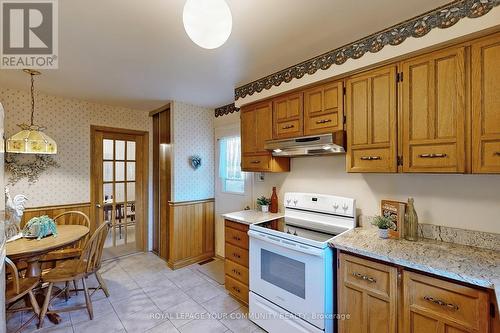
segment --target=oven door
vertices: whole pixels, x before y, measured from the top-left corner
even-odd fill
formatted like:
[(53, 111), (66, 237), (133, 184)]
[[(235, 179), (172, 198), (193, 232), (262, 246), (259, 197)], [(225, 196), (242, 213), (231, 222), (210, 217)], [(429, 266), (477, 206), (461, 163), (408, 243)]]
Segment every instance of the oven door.
[(316, 248), (259, 232), (250, 229), (249, 233), (250, 239), (250, 290), (255, 293), (305, 320), (321, 329), (325, 329), (325, 320), (322, 316), (325, 312), (325, 277), (326, 273), (325, 250)]

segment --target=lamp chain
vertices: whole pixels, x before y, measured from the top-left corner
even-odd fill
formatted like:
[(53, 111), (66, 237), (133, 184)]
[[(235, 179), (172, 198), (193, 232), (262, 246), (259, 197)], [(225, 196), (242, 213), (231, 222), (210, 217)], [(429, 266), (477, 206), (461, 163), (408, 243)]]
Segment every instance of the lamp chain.
[(34, 124), (34, 111), (35, 107), (34, 92), (34, 74), (32, 73), (30, 73), (31, 77), (31, 126), (35, 125)]

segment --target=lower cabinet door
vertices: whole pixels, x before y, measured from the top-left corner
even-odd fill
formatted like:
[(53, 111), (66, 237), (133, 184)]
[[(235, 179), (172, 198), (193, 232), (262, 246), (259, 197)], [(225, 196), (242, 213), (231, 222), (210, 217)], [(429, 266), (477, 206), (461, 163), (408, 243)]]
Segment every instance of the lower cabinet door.
[(349, 315), (349, 319), (341, 320), (338, 321), (340, 333), (396, 333), (397, 329), (397, 268), (341, 253), (339, 256), (340, 266), (338, 273), (338, 314), (343, 315)]
[(403, 315), (403, 332), (422, 333), (454, 333), (465, 332), (484, 333), (489, 332), (489, 295), (484, 291), (412, 272), (404, 271), (403, 276), (403, 290), (404, 294)]

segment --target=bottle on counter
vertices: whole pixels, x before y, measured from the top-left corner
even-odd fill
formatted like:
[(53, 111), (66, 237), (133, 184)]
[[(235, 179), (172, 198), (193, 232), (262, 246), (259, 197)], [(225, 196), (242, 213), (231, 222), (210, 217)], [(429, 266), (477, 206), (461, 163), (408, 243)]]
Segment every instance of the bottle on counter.
[(271, 199), (270, 210), (271, 213), (277, 213), (278, 211), (278, 197), (276, 191), (276, 187), (273, 187)]
[(404, 236), (406, 240), (413, 241), (417, 241), (418, 239), (418, 217), (414, 207), (414, 199), (410, 197), (408, 201), (407, 209), (405, 213), (405, 225)]

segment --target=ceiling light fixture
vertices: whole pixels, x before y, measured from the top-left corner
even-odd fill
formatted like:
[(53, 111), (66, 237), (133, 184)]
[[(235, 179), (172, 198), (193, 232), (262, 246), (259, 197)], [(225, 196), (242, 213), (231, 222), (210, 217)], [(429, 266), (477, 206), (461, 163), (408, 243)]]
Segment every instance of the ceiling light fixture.
[(34, 96), (34, 75), (42, 75), (38, 71), (27, 69), (22, 70), (31, 76), (31, 116), (30, 125), (24, 123), (19, 125), (18, 125), (22, 130), (7, 139), (7, 152), (11, 153), (34, 154), (57, 154), (57, 146), (56, 142), (44, 133), (45, 128), (34, 124), (35, 101)]
[(224, 0), (187, 0), (184, 6), (183, 13), (183, 22), (186, 33), (194, 43), (205, 49), (214, 49), (223, 45), (230, 36), (232, 28), (232, 17), (231, 12), (227, 4)]

